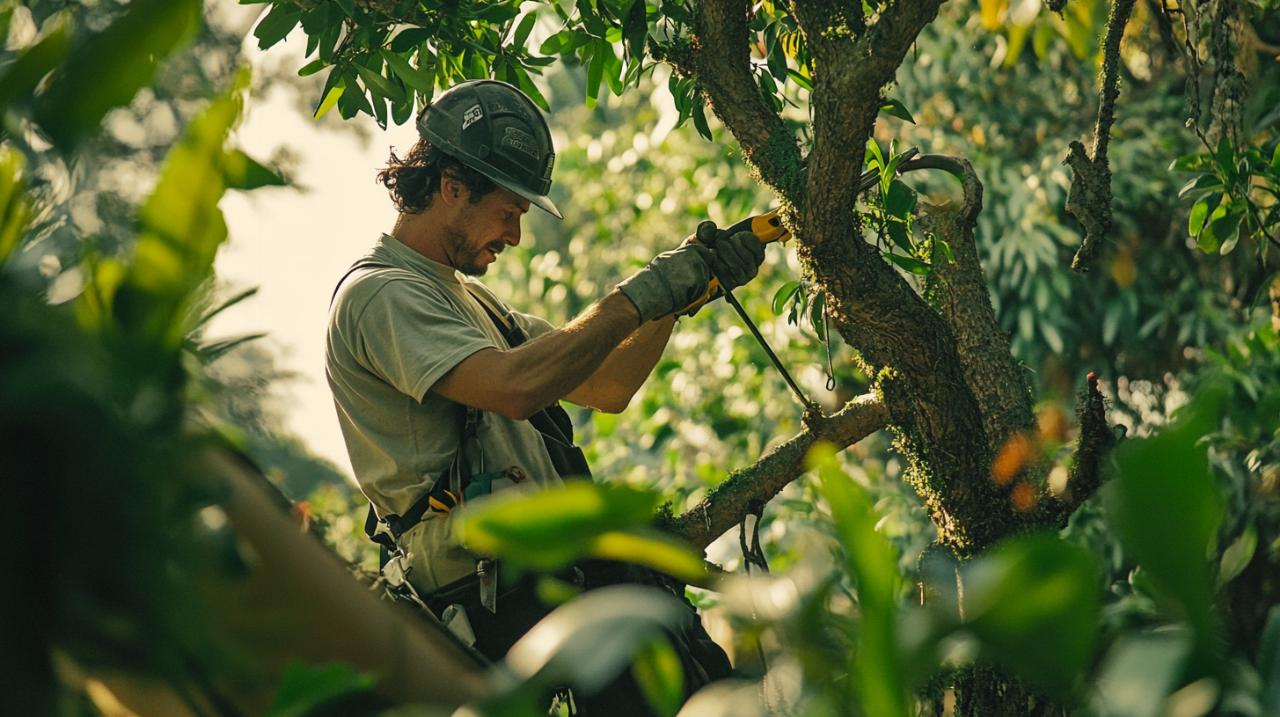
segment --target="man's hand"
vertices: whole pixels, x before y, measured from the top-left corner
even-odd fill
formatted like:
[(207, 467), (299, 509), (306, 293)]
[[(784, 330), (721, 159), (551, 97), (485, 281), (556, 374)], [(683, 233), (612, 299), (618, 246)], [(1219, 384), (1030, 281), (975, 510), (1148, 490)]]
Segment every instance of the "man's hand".
[(742, 231), (732, 234), (717, 228), (714, 222), (708, 220), (699, 224), (696, 233), (698, 243), (713, 248), (712, 270), (724, 288), (730, 291), (747, 283), (756, 276), (765, 256), (764, 244), (750, 231)]
[(716, 252), (706, 245), (689, 242), (674, 250), (660, 254), (643, 269), (619, 284), (617, 288), (636, 306), (642, 323), (671, 314), (691, 303), (705, 292), (710, 281)]

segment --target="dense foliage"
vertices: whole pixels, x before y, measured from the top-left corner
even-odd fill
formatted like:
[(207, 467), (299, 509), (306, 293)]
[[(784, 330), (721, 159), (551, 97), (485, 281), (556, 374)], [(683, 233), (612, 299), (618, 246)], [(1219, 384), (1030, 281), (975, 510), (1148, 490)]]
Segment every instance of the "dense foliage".
[[(1079, 236), (1064, 209), (1071, 178), (1059, 164), (1066, 142), (1088, 132), (1106, 2), (1074, 0), (1060, 17), (1032, 3), (981, 2), (981, 14), (953, 6), (917, 40), (876, 132), (876, 148), (852, 161), (908, 147), (969, 157), (987, 188), (978, 242), (1000, 320), (1042, 400), (1034, 451), (1065, 472), (1074, 377), (1091, 370), (1103, 375), (1113, 419), (1128, 428), (1103, 495), (1080, 509), (1065, 532), (1019, 537), (963, 564), (929, 546), (935, 532), (903, 477), (904, 461), (880, 434), (843, 453), (815, 449), (812, 473), (771, 502), (760, 527), (773, 575), (731, 579), (692, 597), (728, 625), (743, 683), (716, 686), (684, 707), (686, 714), (750, 714), (763, 708), (806, 714), (911, 714), (916, 697), (940, 700), (951, 674), (999, 665), (1084, 714), (1270, 714), (1280, 707), (1280, 513), (1280, 340), (1263, 301), (1274, 257), (1275, 62), (1254, 66), (1240, 131), (1208, 145), (1185, 127), (1185, 55), (1165, 37), (1156, 3), (1141, 4), (1125, 45), (1125, 87), (1110, 158), (1115, 202), (1114, 238), (1091, 275), (1066, 271)], [(4, 664), (36, 686), (21, 712), (46, 713), (56, 694), (72, 710), (78, 682), (52, 669), (59, 654), (88, 669), (106, 663), (190, 685), (189, 658), (211, 642), (186, 594), (192, 572), (238, 570), (235, 535), (218, 522), (207, 484), (182, 477), (205, 413), (229, 418), (267, 456), (272, 412), (252, 398), (271, 368), (254, 346), (200, 340), (201, 319), (214, 310), (206, 276), (224, 231), (216, 205), (224, 190), (280, 183), (276, 174), (225, 144), (242, 102), (233, 42), (200, 21), (199, 3), (134, 3), (86, 12), (5, 7), (10, 31), (0, 83), (6, 125), (0, 247), (6, 305), (1, 391), (10, 497), (2, 524), (33, 547), (0, 574), (25, 577), (10, 613), (48, 617), (9, 625)], [(727, 138), (695, 85), (652, 60), (677, 53), (690, 36), (688, 7), (672, 2), (424, 5), (439, 26), (408, 28), (394, 19), (400, 2), (275, 2), (254, 31), (265, 47), (301, 25), (314, 58), (301, 74), (330, 70), (316, 109), (403, 123), (438, 89), (464, 77), (494, 76), (518, 84), (550, 109), (558, 150), (555, 197), (566, 222), (531, 217), (528, 242), (503, 256), (503, 271), (485, 280), (515, 306), (561, 321), (573, 315), (654, 253), (679, 242), (703, 216), (726, 223), (764, 208), (769, 196), (747, 174), (734, 148), (701, 140)], [(672, 347), (626, 414), (575, 414), (597, 473), (616, 486), (524, 505), (493, 505), (471, 514), (470, 540), (538, 570), (579, 557), (530, 546), (566, 546), (625, 556), (629, 550), (689, 579), (699, 578), (694, 555), (666, 543), (644, 542), (653, 505), (669, 500), (677, 512), (801, 425), (799, 408), (726, 306), (715, 304), (680, 322)], [(811, 396), (833, 409), (869, 385), (819, 310), (818, 289), (787, 248), (773, 247), (762, 276), (739, 296)], [(489, 704), (493, 714), (531, 710), (539, 681), (581, 679), (623, 666), (642, 645), (636, 668), (663, 714), (680, 710), (666, 652), (597, 604), (573, 624), (615, 620), (617, 656), (564, 645), (563, 665)], [(788, 7), (762, 2), (753, 11), (757, 83), (799, 133), (804, 125), (811, 60)], [(912, 234), (904, 244), (889, 234), (915, 221), (912, 209), (955, 202), (950, 183), (889, 176), (860, 206), (906, 273), (945, 258)], [(342, 668), (292, 672), (276, 705), (283, 715), (368, 691), (372, 681)], [(370, 559), (357, 537), (361, 500), (331, 486), (310, 499), (343, 557)], [(324, 467), (282, 448), (283, 487), (300, 492), (333, 478)], [(109, 179), (116, 162), (145, 157), (136, 176), (156, 175), (155, 188), (129, 196)], [(1276, 43), (1276, 17), (1264, 3), (1249, 11), (1254, 36)], [(731, 533), (708, 556), (734, 569), (741, 561)], [(130, 121), (146, 126), (147, 147), (130, 144)], [(200, 44), (154, 66), (192, 36)], [(239, 369), (217, 370), (222, 356), (237, 357)], [(174, 132), (154, 131), (173, 112)]]

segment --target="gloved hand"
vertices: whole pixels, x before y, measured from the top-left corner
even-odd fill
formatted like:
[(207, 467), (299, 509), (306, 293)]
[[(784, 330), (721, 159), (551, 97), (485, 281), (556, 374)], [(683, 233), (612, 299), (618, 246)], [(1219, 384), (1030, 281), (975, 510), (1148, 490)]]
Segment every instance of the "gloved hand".
[(714, 254), (711, 265), (714, 275), (725, 289), (730, 291), (746, 283), (756, 276), (765, 256), (764, 245), (751, 231), (740, 231), (730, 235), (727, 231), (718, 229), (713, 221), (700, 222), (695, 235), (699, 244), (712, 247)]
[(616, 286), (636, 307), (640, 315), (641, 323), (668, 315), (690, 304), (707, 290), (711, 277), (711, 268), (715, 253), (711, 248), (699, 243), (688, 242), (677, 249), (660, 254), (650, 261), (647, 266)]

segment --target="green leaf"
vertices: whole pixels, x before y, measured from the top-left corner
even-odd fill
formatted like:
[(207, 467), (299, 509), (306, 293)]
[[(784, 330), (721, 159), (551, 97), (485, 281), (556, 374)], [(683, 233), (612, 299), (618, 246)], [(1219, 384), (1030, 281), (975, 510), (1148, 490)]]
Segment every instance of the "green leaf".
[(806, 462), (819, 473), (822, 493), (831, 509), (832, 520), (850, 572), (856, 579), (861, 617), (857, 636), (858, 644), (852, 669), (856, 679), (850, 690), (862, 703), (864, 714), (888, 717), (909, 715), (905, 673), (897, 643), (897, 601), (901, 580), (896, 552), (886, 538), (874, 529), (879, 518), (868, 495), (842, 471), (838, 462), (836, 448), (830, 444), (819, 442), (810, 451)]
[(227, 189), (251, 190), (268, 186), (287, 186), (288, 182), (282, 175), (258, 162), (239, 149), (228, 150), (223, 160), (224, 177)]
[(598, 44), (594, 44), (595, 51), (591, 55), (587, 76), (586, 89), (586, 104), (588, 108), (596, 107), (600, 86), (604, 72), (605, 58), (598, 48)]
[(1211, 210), (1211, 202), (1213, 209), (1217, 207), (1222, 198), (1221, 193), (1215, 197), (1204, 197), (1197, 201), (1193, 206), (1188, 219), (1188, 234), (1194, 238), (1198, 238), (1205, 225), (1206, 220)]
[(706, 568), (701, 558), (692, 552), (688, 545), (658, 531), (637, 529), (629, 531), (616, 530), (604, 532), (585, 544), (585, 551), (581, 554), (587, 557), (625, 562), (648, 567), (688, 583), (700, 583), (706, 580)]
[(562, 487), (543, 490), (531, 495), (503, 492), (472, 501), (456, 515), (454, 527), (460, 542), (481, 553), (497, 555), (536, 569), (555, 568), (571, 562), (591, 548), (594, 540), (603, 534), (643, 527), (651, 522), (660, 499), (657, 493), (621, 486), (575, 482)]
[(1090, 713), (1105, 717), (1156, 717), (1163, 714), (1164, 697), (1177, 685), (1177, 680), (1183, 671), (1191, 640), (1184, 630), (1167, 630), (1156, 633), (1123, 634), (1109, 651), (1101, 666), (1096, 691), (1092, 699), (1094, 709)]
[(674, 629), (688, 619), (688, 610), (668, 593), (653, 587), (634, 585), (613, 585), (588, 592), (565, 605), (559, 607), (529, 630), (508, 652), (504, 659), (504, 666), (508, 672), (523, 681), (536, 677), (546, 685), (567, 686), (592, 694), (605, 686), (630, 664), (636, 651), (665, 628)]
[(904, 221), (891, 218), (885, 224), (886, 232), (893, 244), (901, 248), (905, 251), (909, 253), (914, 251), (907, 225)]
[(881, 113), (888, 114), (913, 124), (915, 124), (914, 118), (902, 102), (894, 98), (890, 98), (880, 108)]
[(638, 60), (644, 56), (647, 31), (646, 0), (633, 0), (626, 16), (623, 27), (623, 32), (629, 56), (634, 60)]
[(904, 219), (908, 218), (917, 204), (917, 193), (900, 180), (894, 178), (890, 183), (888, 192), (885, 198), (885, 210), (892, 216)]
[(403, 53), (419, 46), (421, 43), (434, 37), (434, 30), (421, 27), (410, 27), (400, 32), (392, 38), (389, 48), (394, 53)]
[(247, 71), (241, 71), (230, 88), (189, 123), (180, 141), (171, 149), (152, 193), (138, 212), (139, 231), (127, 273), (115, 296), (115, 312), (126, 330), (167, 346), (180, 347), (185, 326), (184, 310), (191, 296), (212, 270), (214, 258), (228, 231), (218, 204), (225, 191), (225, 140), (240, 116), (249, 79)]
[(1219, 244), (1218, 250), (1221, 255), (1226, 255), (1234, 248), (1239, 238), (1238, 233), (1241, 222), (1245, 214), (1245, 208), (1238, 203), (1230, 202), (1219, 206), (1214, 212), (1203, 234), (1211, 234), (1215, 242)]
[(195, 350), (198, 360), (205, 365), (211, 364), (231, 351), (243, 344), (263, 338), (268, 335), (265, 333), (249, 333), (215, 341), (198, 346)]
[(795, 70), (793, 69), (788, 69), (788, 77), (799, 86), (806, 91), (813, 91), (813, 86), (810, 80)]
[(16, 102), (25, 103), (39, 82), (52, 70), (64, 61), (70, 48), (70, 21), (65, 16), (34, 45), (25, 50), (5, 70), (0, 82), (0, 108), (7, 108)]
[(698, 133), (706, 140), (711, 141), (713, 138), (705, 113), (705, 104), (701, 101), (697, 101), (693, 107), (693, 117), (694, 125)]
[(605, 62), (604, 75), (611, 92), (616, 96), (620, 96), (623, 90), (622, 75), (622, 61), (613, 50), (613, 46), (608, 43), (602, 43), (601, 51), (605, 53)]
[(1242, 573), (1252, 559), (1257, 548), (1257, 531), (1255, 525), (1251, 523), (1246, 528), (1223, 552), (1219, 565), (1217, 584), (1220, 589)]
[(1210, 471), (1205, 449), (1198, 444), (1200, 437), (1212, 431), (1217, 422), (1218, 391), (1210, 386), (1177, 413), (1174, 420), (1150, 437), (1128, 439), (1115, 450), (1117, 474), (1103, 489), (1103, 507), (1108, 520), (1128, 555), (1143, 568), (1159, 591), (1161, 603), (1171, 615), (1187, 620), (1194, 628), (1201, 650), (1213, 650), (1216, 630), (1212, 607), (1212, 588), (1206, 555), (1223, 516), (1223, 501)]
[(885, 253), (884, 256), (893, 263), (911, 273), (918, 275), (925, 275), (929, 274), (931, 270), (931, 265), (913, 257), (906, 256), (890, 253)]
[(1236, 175), (1234, 156), (1234, 152), (1229, 139), (1225, 132), (1220, 140), (1216, 151), (1214, 155), (1214, 159), (1223, 176), (1229, 180), (1234, 179)]
[(1092, 655), (1100, 609), (1100, 572), (1092, 555), (1085, 548), (1065, 542), (1054, 535), (1047, 534), (1015, 539), (1002, 544), (962, 569), (964, 627), (978, 638), (981, 654), (1009, 667), (1039, 687), (1063, 696), (1079, 684)]
[(772, 299), (771, 306), (774, 316), (781, 315), (788, 305), (800, 290), (802, 282), (793, 280), (784, 283), (775, 293)]
[[(313, 113), (313, 118), (318, 119), (323, 116), (335, 106), (343, 94), (345, 87), (343, 83), (339, 81), (333, 86), (327, 89), (323, 94), (321, 99)], [(336, 77), (338, 73), (334, 72), (331, 76)]]
[(26, 161), (22, 153), (12, 147), (0, 147), (0, 265), (4, 264), (21, 242), (32, 216), (32, 202), (27, 194), (25, 177)]
[(547, 38), (542, 44), (539, 49), (539, 54), (546, 55), (550, 55), (559, 54), (566, 49), (573, 34), (572, 30), (562, 30)]
[(592, 36), (601, 40), (605, 39), (608, 28), (598, 15), (592, 6), (590, 0), (576, 0), (576, 4), (584, 29)]
[(256, 295), (259, 291), (259, 287), (252, 287), (236, 293), (218, 305), (202, 313), (188, 330), (187, 333), (205, 326), (215, 317), (225, 311)]
[(309, 76), (316, 73), (325, 68), (329, 64), (322, 59), (318, 58), (303, 66), (298, 70), (297, 74), (302, 77)]
[(787, 58), (781, 43), (777, 41), (777, 23), (772, 23), (766, 31), (766, 47), (767, 53), (766, 57), (767, 65), (771, 75), (779, 82), (785, 82), (788, 77), (788, 71)]
[(353, 66), (367, 88), (374, 90), (379, 94), (394, 101), (404, 99), (405, 95), (404, 90), (399, 86), (385, 77), (378, 71), (366, 67), (357, 63)]
[(266, 50), (283, 40), (298, 24), (302, 18), (302, 8), (288, 2), (279, 2), (272, 5), (270, 10), (254, 29), (253, 34), (259, 40), (257, 49)]
[(826, 341), (826, 329), (824, 312), (827, 295), (825, 291), (818, 291), (813, 299), (810, 303), (808, 312), (810, 324), (813, 327), (819, 341)]
[(536, 10), (528, 12), (517, 26), (511, 41), (509, 44), (514, 47), (523, 48), (535, 24), (537, 17)]
[(304, 717), (315, 712), (319, 708), (332, 701), (358, 693), (370, 691), (375, 686), (372, 676), (356, 672), (350, 665), (337, 663), (315, 666), (294, 663), (286, 669), (274, 701), (267, 713), (267, 717)]
[(94, 34), (74, 48), (37, 102), (36, 119), (56, 145), (68, 149), (87, 134), (96, 131), (102, 118), (109, 110), (128, 103), (140, 88), (150, 84), (154, 75), (156, 63), (193, 37), (201, 20), (202, 3), (197, 0), (135, 0), (119, 18), (100, 33)]
[(1221, 179), (1213, 174), (1205, 174), (1188, 181), (1180, 190), (1177, 197), (1182, 198), (1191, 193), (1202, 190), (1221, 189), (1222, 185)]
[(523, 92), (527, 95), (545, 112), (550, 112), (549, 104), (525, 69), (517, 66), (515, 72), (518, 79), (518, 85)]
[(393, 52), (384, 51), (382, 55), (390, 69), (409, 87), (425, 96), (430, 97), (434, 89), (434, 68), (413, 67), (406, 58)]
[(632, 665), (632, 673), (644, 696), (656, 714), (668, 717), (676, 715), (684, 700), (684, 673), (680, 659), (666, 637), (659, 637), (652, 640), (638, 652)]
[(1262, 683), (1261, 697), (1262, 707), (1260, 714), (1280, 714), (1280, 605), (1273, 605), (1269, 610), (1267, 619), (1263, 629), (1258, 652), (1257, 663), (1258, 673)]

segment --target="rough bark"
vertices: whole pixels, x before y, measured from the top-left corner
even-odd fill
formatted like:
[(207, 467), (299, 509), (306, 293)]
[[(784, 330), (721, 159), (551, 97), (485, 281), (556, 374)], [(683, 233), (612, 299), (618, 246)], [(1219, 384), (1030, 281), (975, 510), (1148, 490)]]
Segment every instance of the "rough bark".
[(1032, 431), (1035, 426), (1030, 389), (1025, 372), (1012, 355), (1008, 336), (1001, 328), (992, 305), (985, 275), (979, 260), (975, 238), (976, 222), (982, 207), (983, 187), (969, 162), (961, 158), (924, 157), (906, 164), (903, 171), (932, 168), (948, 171), (961, 181), (963, 195), (961, 207), (953, 210), (938, 208), (927, 209), (917, 225), (922, 235), (932, 234), (947, 241), (955, 257), (955, 262), (938, 264), (926, 282), (926, 296), (947, 323), (956, 339), (958, 351), (967, 382), (983, 410), (988, 449), (994, 456), (1014, 434)]
[(805, 430), (769, 451), (752, 465), (732, 473), (726, 481), (715, 488), (696, 506), (670, 521), (663, 527), (688, 541), (696, 548), (701, 550), (741, 521), (753, 503), (765, 503), (806, 471), (805, 459), (810, 447), (821, 440), (844, 448), (884, 427), (888, 416), (884, 405), (875, 396), (865, 395), (852, 400), (835, 415), (814, 419)]
[(1083, 272), (1089, 269), (1103, 241), (1110, 230), (1112, 221), (1111, 177), (1107, 154), (1111, 128), (1114, 121), (1114, 106), (1119, 95), (1120, 45), (1126, 26), (1134, 8), (1135, 0), (1114, 0), (1106, 28), (1103, 44), (1103, 64), (1099, 75), (1101, 88), (1098, 113), (1094, 131), (1092, 152), (1086, 155), (1083, 144), (1077, 141), (1070, 143), (1068, 154), (1064, 162), (1074, 171), (1066, 209), (1085, 229), (1083, 241), (1072, 262), (1072, 269)]
[(762, 182), (775, 191), (784, 201), (794, 204), (802, 203), (803, 160), (794, 136), (761, 94), (751, 73), (748, 22), (751, 6), (744, 0), (708, 0), (697, 4), (694, 16), (694, 39), (688, 55), (672, 55), (676, 68), (695, 77), (711, 103), (714, 111), (740, 144), (744, 157)]

